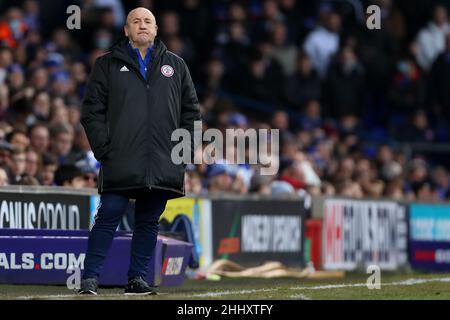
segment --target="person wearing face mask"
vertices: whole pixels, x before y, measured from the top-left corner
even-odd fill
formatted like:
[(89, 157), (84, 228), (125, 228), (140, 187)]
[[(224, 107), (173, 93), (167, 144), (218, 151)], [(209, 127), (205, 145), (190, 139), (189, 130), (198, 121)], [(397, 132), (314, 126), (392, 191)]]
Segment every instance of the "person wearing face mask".
[(14, 49), (17, 48), (19, 43), (23, 38), (28, 28), (26, 24), (23, 20), (23, 15), (21, 10), (17, 8), (11, 8), (6, 15), (6, 19), (0, 22), (0, 43), (3, 43), (10, 48)]
[(94, 41), (94, 46), (99, 49), (106, 50), (112, 45), (112, 37), (113, 39), (112, 33), (105, 29), (100, 29), (96, 34)]

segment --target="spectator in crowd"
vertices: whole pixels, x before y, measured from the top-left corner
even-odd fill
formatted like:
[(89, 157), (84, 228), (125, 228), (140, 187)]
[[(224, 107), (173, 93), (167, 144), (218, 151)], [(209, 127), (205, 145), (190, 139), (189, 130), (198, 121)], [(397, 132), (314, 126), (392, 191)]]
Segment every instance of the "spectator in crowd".
[(441, 201), (447, 199), (449, 195), (450, 191), (450, 179), (448, 171), (445, 167), (439, 166), (432, 171), (432, 176), (433, 184), (435, 187), (437, 196)]
[(270, 176), (258, 175), (253, 175), (251, 181), (250, 185), (249, 192), (254, 193), (265, 196), (270, 195), (272, 194), (271, 183), (272, 179)]
[(94, 2), (94, 6), (98, 8), (110, 8), (113, 15), (113, 22), (116, 28), (122, 28), (125, 23), (125, 12), (122, 1), (118, 0), (95, 0)]
[(7, 173), (5, 169), (0, 167), (0, 187), (5, 187), (9, 185), (9, 178)]
[(29, 150), (26, 153), (26, 160), (25, 175), (28, 177), (36, 178), (39, 172), (40, 166), (38, 153), (31, 149), (27, 149)]
[(203, 193), (204, 193), (204, 189), (202, 185), (202, 181), (201, 177), (199, 173), (195, 171), (188, 171), (185, 175), (185, 187), (186, 193), (190, 194), (188, 193), (199, 195)]
[[(32, 103), (32, 110), (34, 118), (33, 122), (40, 121), (46, 121), (49, 119), (51, 102), (49, 94), (45, 91), (38, 91), (40, 92), (36, 92), (33, 98)], [(35, 84), (36, 87), (42, 87), (38, 84)], [(47, 85), (43, 85), (44, 87)], [(46, 77), (46, 75), (43, 76)]]
[(234, 78), (238, 76), (247, 68), (250, 61), (251, 47), (250, 48), (251, 43), (246, 26), (243, 22), (236, 22), (231, 23), (229, 29), (227, 39), (223, 45), (222, 51), (220, 55), (222, 59), (224, 68), (225, 68), (228, 78)]
[(279, 197), (287, 197), (292, 196), (295, 194), (295, 190), (293, 186), (289, 183), (285, 181), (273, 181), (270, 185), (270, 191), (272, 196)]
[(24, 177), (26, 170), (26, 154), (24, 150), (19, 149), (15, 149), (15, 150), (12, 155), (13, 164), (12, 169), (12, 176), (10, 180), (13, 184), (21, 184), (21, 182)]
[(400, 133), (400, 140), (408, 142), (430, 142), (434, 141), (435, 135), (432, 129), (430, 128), (428, 120), (427, 115), (423, 110), (419, 110), (412, 115), (411, 123), (404, 127)]
[(279, 174), (279, 181), (283, 181), (289, 184), (296, 190), (302, 189), (306, 187), (304, 173), (302, 169), (298, 160), (293, 159), (289, 158), (284, 158), (286, 159), (281, 159), (280, 163)]
[[(249, 64), (249, 68), (245, 71), (243, 83), (240, 84), (239, 92), (246, 95), (251, 98), (269, 103), (276, 104), (281, 103), (283, 94), (282, 92), (284, 84), (282, 70), (280, 64), (271, 57), (271, 44), (267, 42), (263, 42), (258, 45), (258, 49), (255, 53)], [(271, 90), (267, 90), (270, 86)]]
[[(212, 59), (208, 61), (206, 68), (205, 82), (204, 85), (206, 91), (211, 92), (215, 92), (220, 90), (221, 86), (228, 86), (229, 84), (224, 81), (225, 67), (224, 63), (219, 59)], [(227, 71), (229, 75), (231, 72), (231, 68)]]
[(305, 40), (303, 49), (312, 61), (314, 67), (322, 78), (326, 77), (327, 70), (332, 57), (339, 49), (340, 41), (341, 17), (337, 13), (328, 11), (330, 9), (324, 6), (321, 16), (322, 23), (314, 30), (309, 34)]
[(61, 165), (56, 171), (54, 177), (55, 182), (57, 186), (60, 186), (76, 188), (85, 188), (85, 180), (82, 172), (76, 166), (72, 165)]
[(40, 176), (42, 185), (47, 186), (51, 186), (55, 185), (55, 174), (58, 168), (58, 164), (56, 156), (55, 156), (51, 154), (45, 154), (43, 158), (42, 159), (42, 171)]
[(432, 21), (419, 32), (416, 40), (417, 44), (417, 62), (423, 70), (428, 71), (438, 55), (444, 51), (445, 47), (445, 35), (450, 32), (450, 25), (448, 21), (448, 16), (446, 6), (439, 5), (434, 8)]
[(8, 10), (4, 18), (0, 23), (0, 43), (4, 43), (9, 47), (15, 49), (18, 47), (19, 43), (23, 38), (28, 28), (27, 24), (24, 20), (23, 13), (21, 9), (14, 7)]
[[(408, 169), (406, 187), (406, 191), (413, 194), (416, 197), (418, 197), (421, 191), (429, 191), (429, 178), (428, 169), (426, 164), (424, 160), (420, 158), (414, 158), (410, 163)], [(424, 190), (421, 189), (424, 188)]]
[(323, 124), (321, 108), (321, 105), (319, 101), (315, 100), (310, 100), (306, 102), (303, 115), (300, 121), (301, 128), (304, 130), (308, 131), (316, 129), (322, 128)]
[(364, 194), (360, 184), (357, 183), (350, 180), (346, 180), (337, 184), (337, 194), (338, 194), (344, 197), (355, 198), (363, 198)]
[(437, 107), (438, 111), (437, 117), (440, 119), (440, 125), (445, 127), (449, 134), (450, 124), (450, 90), (447, 89), (450, 88), (450, 31), (445, 38), (446, 44), (445, 49), (437, 58), (433, 64), (430, 74), (430, 81), (429, 85), (430, 95), (430, 104)]
[(300, 54), (297, 58), (297, 62), (295, 72), (287, 79), (285, 89), (285, 100), (288, 105), (299, 110), (309, 100), (319, 100), (321, 97), (321, 90), (322, 86), (321, 81), (316, 71), (313, 67), (311, 59), (305, 54)]
[(330, 66), (327, 82), (327, 91), (326, 96), (328, 109), (328, 113), (333, 117), (338, 119), (345, 116), (360, 116), (364, 114), (364, 84), (365, 76), (363, 67), (359, 61), (352, 47), (346, 45), (339, 54), (338, 60)]
[(72, 148), (74, 132), (72, 127), (70, 125), (62, 123), (57, 123), (52, 127), (51, 132), (51, 141), (53, 142), (51, 146), (52, 151), (58, 158), (58, 164), (68, 164), (74, 161), (68, 157)]
[(39, 18), (40, 7), (38, 1), (34, 0), (27, 0), (23, 3), (24, 15), (24, 19), (23, 19), (28, 28), (28, 31), (33, 32), (38, 32), (40, 27)]
[(409, 54), (407, 56), (397, 62), (394, 73), (391, 80), (391, 85), (388, 93), (388, 97), (393, 113), (392, 111), (393, 116), (391, 120), (394, 121), (393, 126), (401, 125), (405, 118), (413, 112), (417, 111), (422, 106), (424, 97), (424, 79), (419, 67)]
[(212, 194), (217, 193), (223, 193), (230, 192), (232, 189), (233, 178), (227, 164), (218, 164), (209, 165), (206, 172), (206, 176), (208, 180), (208, 192)]
[(50, 133), (48, 127), (43, 123), (37, 123), (31, 127), (29, 131), (30, 143), (31, 147), (41, 156), (48, 151), (50, 143)]
[(26, 150), (30, 143), (30, 141), (25, 131), (20, 130), (16, 130), (12, 132), (7, 136), (8, 143), (9, 142), (15, 148), (22, 150)]
[(283, 70), (283, 75), (286, 77), (291, 76), (295, 72), (296, 66), (296, 61), (298, 53), (297, 47), (291, 43), (289, 43), (288, 34), (288, 29), (284, 23), (276, 23), (274, 27), (271, 37), (272, 43), (274, 47), (273, 52), (273, 56), (276, 61), (280, 64)]

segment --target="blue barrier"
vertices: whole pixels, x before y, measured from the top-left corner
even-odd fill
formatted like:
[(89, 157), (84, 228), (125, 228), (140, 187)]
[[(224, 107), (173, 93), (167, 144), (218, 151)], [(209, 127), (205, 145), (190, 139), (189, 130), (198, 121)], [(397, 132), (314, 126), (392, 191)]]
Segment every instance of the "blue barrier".
[[(85, 231), (0, 229), (0, 283), (15, 284), (43, 284), (64, 285), (71, 274), (68, 270), (69, 267), (83, 269), (85, 254), (89, 232)], [(177, 286), (182, 284), (185, 272), (192, 249), (192, 244), (165, 237), (158, 236), (154, 257), (149, 265), (147, 280), (153, 286)], [(131, 239), (131, 233), (118, 232), (111, 247), (103, 267), (99, 281), (100, 285), (121, 286), (126, 283), (130, 257)]]

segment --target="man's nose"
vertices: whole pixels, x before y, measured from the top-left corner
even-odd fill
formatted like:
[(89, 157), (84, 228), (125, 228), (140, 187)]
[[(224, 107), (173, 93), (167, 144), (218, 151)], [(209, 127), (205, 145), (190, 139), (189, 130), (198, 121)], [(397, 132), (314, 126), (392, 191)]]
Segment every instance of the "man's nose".
[(147, 27), (145, 23), (146, 22), (141, 22), (139, 26), (139, 28), (144, 30), (148, 28)]

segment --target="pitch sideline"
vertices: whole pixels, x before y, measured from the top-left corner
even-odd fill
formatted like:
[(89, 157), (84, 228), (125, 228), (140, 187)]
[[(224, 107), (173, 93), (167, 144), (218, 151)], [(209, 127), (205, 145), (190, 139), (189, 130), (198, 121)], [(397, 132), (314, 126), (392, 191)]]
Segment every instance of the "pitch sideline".
[[(208, 298), (221, 297), (229, 295), (236, 295), (266, 292), (271, 292), (281, 290), (286, 290), (286, 288), (273, 288), (271, 289), (255, 289), (234, 291), (226, 290), (228, 291), (208, 292), (206, 293), (189, 295), (190, 297), (203, 298)], [(386, 283), (381, 283), (381, 286), (409, 286), (434, 282), (450, 282), (450, 277), (445, 277), (443, 278), (432, 278), (428, 279), (418, 278), (411, 278), (406, 280)], [(355, 283), (353, 284), (346, 284), (324, 285), (293, 287), (287, 288), (287, 290), (297, 291), (316, 290), (325, 290), (367, 286), (367, 283)], [(62, 294), (56, 295), (41, 295), (21, 296), (14, 298), (19, 300), (42, 299), (65, 299), (79, 297), (79, 295), (69, 294), (66, 295)], [(119, 297), (123, 297), (123, 294), (106, 294), (97, 296), (98, 298)], [(309, 299), (309, 297), (298, 294), (294, 294), (289, 297), (304, 299)], [(159, 293), (159, 295), (167, 295), (170, 293)], [(175, 297), (178, 294), (174, 293)]]

